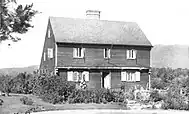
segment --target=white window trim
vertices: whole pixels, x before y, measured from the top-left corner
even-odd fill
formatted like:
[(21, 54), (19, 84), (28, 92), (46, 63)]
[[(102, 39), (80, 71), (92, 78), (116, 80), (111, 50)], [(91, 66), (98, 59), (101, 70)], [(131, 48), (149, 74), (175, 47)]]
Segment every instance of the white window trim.
[[(126, 54), (127, 56), (126, 55), (127, 59), (136, 59), (137, 54), (137, 50), (131, 49), (132, 50), (127, 50)], [(130, 55), (130, 54), (134, 56), (133, 57), (131, 56)]]
[(122, 71), (121, 74), (121, 81), (132, 82), (139, 82), (140, 80), (140, 78), (141, 76), (139, 71), (133, 72)]
[[(73, 58), (84, 58), (85, 54), (85, 48), (73, 48)], [(79, 50), (81, 49), (81, 54), (79, 54)], [(79, 56), (80, 55), (82, 56)]]
[[(89, 71), (77, 72), (79, 71), (68, 71), (67, 74), (67, 81), (71, 81), (75, 82), (79, 81), (83, 81), (83, 77), (85, 74), (86, 78), (85, 76), (85, 80), (87, 83), (90, 79), (90, 75)], [(73, 76), (76, 75), (76, 77)], [(74, 79), (75, 77), (75, 81)], [(75, 74), (74, 75), (74, 73), (75, 73)], [(80, 78), (80, 76), (81, 76), (81, 77)]]
[[(109, 59), (111, 56), (110, 57), (111, 53), (111, 50), (108, 48), (106, 48), (104, 50), (104, 57), (105, 59)], [(105, 56), (106, 54), (106, 49), (107, 49), (108, 53), (107, 52), (107, 57)]]

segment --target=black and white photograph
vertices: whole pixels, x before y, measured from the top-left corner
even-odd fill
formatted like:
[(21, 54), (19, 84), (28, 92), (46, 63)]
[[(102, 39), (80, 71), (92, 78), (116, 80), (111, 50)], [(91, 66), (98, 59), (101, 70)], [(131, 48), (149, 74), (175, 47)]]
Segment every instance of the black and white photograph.
[(85, 114), (179, 114), (189, 114), (189, 0), (0, 0), (0, 114), (74, 114), (78, 113)]

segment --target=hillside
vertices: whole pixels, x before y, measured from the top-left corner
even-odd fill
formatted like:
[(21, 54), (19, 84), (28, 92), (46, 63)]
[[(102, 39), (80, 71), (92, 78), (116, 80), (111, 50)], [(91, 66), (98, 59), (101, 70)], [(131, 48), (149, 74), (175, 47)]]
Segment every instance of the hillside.
[(175, 69), (176, 68), (189, 68), (189, 44), (188, 46), (186, 45), (156, 45), (152, 48), (151, 53), (151, 66), (154, 67), (170, 67)]
[(7, 74), (12, 76), (16, 76), (17, 74), (22, 72), (33, 73), (34, 70), (35, 72), (38, 68), (38, 65), (33, 65), (31, 66), (26, 67), (12, 68), (6, 68), (0, 69), (0, 75), (6, 75)]

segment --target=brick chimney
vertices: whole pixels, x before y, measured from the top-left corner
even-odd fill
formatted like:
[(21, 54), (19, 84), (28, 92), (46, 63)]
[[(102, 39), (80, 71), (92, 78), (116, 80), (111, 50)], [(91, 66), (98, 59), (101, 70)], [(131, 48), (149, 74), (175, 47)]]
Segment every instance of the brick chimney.
[(100, 11), (96, 10), (87, 10), (86, 13), (86, 18), (89, 19), (98, 19), (99, 21), (100, 17)]

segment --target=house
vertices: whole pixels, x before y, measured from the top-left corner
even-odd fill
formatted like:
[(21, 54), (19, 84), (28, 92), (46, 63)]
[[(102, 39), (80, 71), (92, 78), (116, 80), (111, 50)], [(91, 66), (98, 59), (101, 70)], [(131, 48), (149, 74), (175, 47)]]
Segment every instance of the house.
[(152, 47), (150, 42), (139, 27), (135, 22), (124, 22), (114, 21), (100, 20), (100, 11), (88, 10), (86, 12), (86, 19), (67, 18), (61, 17), (49, 17), (45, 39), (44, 46), (42, 54), (40, 68), (41, 74), (47, 73), (50, 74), (55, 73), (61, 76), (64, 76), (68, 81), (72, 81), (85, 80), (88, 88), (113, 88), (130, 87), (136, 85), (140, 85), (144, 87), (148, 84), (149, 79), (150, 61), (150, 51)]

